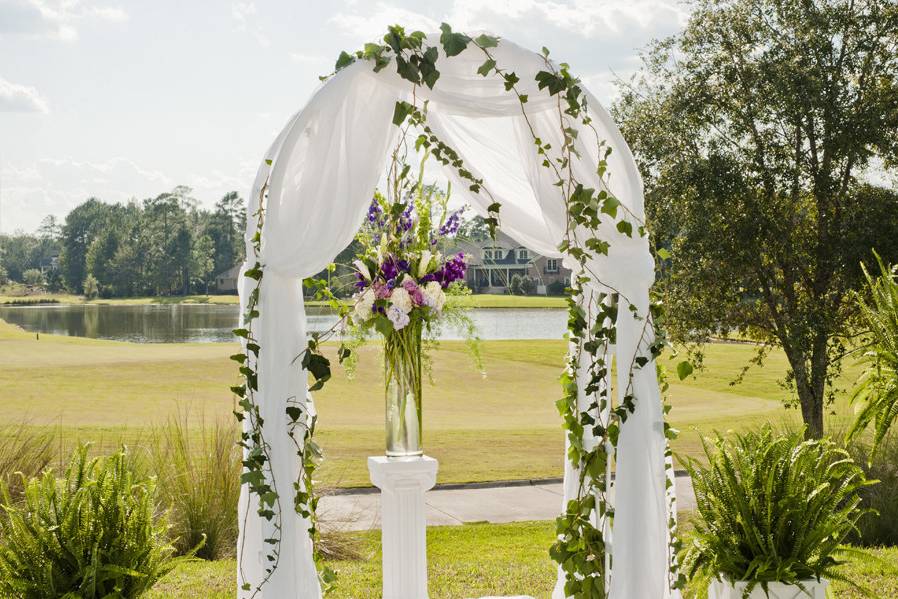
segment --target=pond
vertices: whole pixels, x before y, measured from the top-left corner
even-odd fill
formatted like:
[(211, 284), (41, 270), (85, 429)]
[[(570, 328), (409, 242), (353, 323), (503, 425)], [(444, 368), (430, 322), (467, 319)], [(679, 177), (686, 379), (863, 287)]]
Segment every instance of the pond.
[[(231, 330), (236, 326), (239, 308), (235, 305), (179, 304), (121, 305), (90, 305), (0, 306), (0, 319), (31, 332), (147, 343), (218, 342), (234, 340)], [(482, 339), (561, 339), (567, 327), (567, 315), (564, 309), (515, 309), (474, 309), (469, 311)], [(335, 315), (326, 308), (306, 307), (310, 332), (328, 330), (336, 320)], [(446, 329), (441, 337), (448, 340), (461, 338), (458, 330)]]

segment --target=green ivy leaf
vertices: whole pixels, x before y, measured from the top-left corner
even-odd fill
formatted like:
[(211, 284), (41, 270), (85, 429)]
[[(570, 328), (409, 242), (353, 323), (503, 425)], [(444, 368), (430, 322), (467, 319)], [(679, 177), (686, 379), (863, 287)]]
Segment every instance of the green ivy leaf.
[(616, 218), (617, 214), (617, 209), (620, 205), (620, 201), (613, 196), (609, 196), (605, 198), (603, 204), (602, 202), (601, 212), (607, 214), (613, 218)]
[(478, 68), (477, 73), (484, 77), (488, 76), (491, 71), (493, 70), (496, 65), (495, 60), (488, 59)]
[(503, 75), (505, 82), (504, 86), (506, 91), (510, 91), (520, 80), (516, 73), (512, 72)]
[(629, 237), (632, 237), (633, 225), (628, 221), (618, 221), (616, 229), (621, 233)]
[(452, 32), (450, 24), (442, 23), (440, 27), (441, 31), (440, 41), (447, 57), (456, 56), (465, 50), (470, 39), (469, 37), (463, 34)]
[(671, 255), (669, 251), (665, 248), (659, 248), (656, 253), (656, 254), (660, 259), (665, 260), (670, 259)]
[(339, 71), (346, 67), (355, 62), (355, 58), (351, 55), (344, 51), (342, 51), (339, 56), (336, 62), (335, 66), (335, 70)]
[(678, 363), (676, 369), (679, 380), (684, 380), (693, 373), (694, 369), (691, 363), (687, 361), (683, 361)]
[(413, 108), (412, 105), (404, 101), (397, 101), (394, 108), (394, 115), (393, 113), (392, 123), (397, 126), (401, 126), (407, 116), (411, 113)]
[(476, 44), (482, 48), (490, 48), (497, 47), (499, 41), (499, 37), (490, 36), (485, 34), (481, 34), (474, 40)]

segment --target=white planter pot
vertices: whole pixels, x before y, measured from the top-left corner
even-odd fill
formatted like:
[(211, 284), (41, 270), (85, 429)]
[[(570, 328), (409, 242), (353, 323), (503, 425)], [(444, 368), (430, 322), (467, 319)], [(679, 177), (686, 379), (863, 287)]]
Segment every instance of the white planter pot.
[[(805, 591), (798, 586), (779, 583), (768, 583), (766, 593), (760, 584), (756, 585), (748, 596), (748, 599), (826, 599), (826, 590), (829, 583), (826, 579), (822, 579), (818, 582), (814, 580), (801, 581)], [(711, 583), (708, 592), (708, 599), (743, 599), (745, 590), (749, 586), (747, 582), (730, 583), (725, 581), (716, 580)]]

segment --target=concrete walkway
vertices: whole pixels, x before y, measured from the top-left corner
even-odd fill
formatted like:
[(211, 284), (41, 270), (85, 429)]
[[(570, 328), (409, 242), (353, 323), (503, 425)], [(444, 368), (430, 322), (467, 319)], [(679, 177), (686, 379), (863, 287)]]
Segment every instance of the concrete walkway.
[[(425, 495), (427, 524), (431, 526), (454, 525), (477, 522), (503, 523), (521, 521), (554, 520), (563, 507), (563, 491), (561, 482), (517, 481), (507, 485), (448, 485), (431, 490)], [(318, 510), (323, 527), (341, 530), (366, 530), (379, 528), (380, 508), (379, 504), (380, 496), (376, 489), (355, 489), (321, 498)], [(679, 510), (691, 510), (696, 507), (690, 478), (677, 475), (676, 484)]]

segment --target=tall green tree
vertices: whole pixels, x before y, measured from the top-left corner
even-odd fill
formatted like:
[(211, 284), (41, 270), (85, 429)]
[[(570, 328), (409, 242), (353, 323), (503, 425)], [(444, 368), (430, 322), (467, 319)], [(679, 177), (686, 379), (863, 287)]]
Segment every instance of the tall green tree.
[(892, 0), (698, 0), (683, 33), (653, 46), (645, 56), (643, 70), (628, 84), (623, 85), (614, 113), (639, 162), (645, 183), (647, 213), (659, 244), (670, 247), (674, 253), (660, 286), (667, 298), (671, 332), (680, 340), (703, 342), (716, 333), (742, 329), (769, 346), (782, 346), (791, 367), (787, 379), (811, 435), (822, 435), (824, 407), (832, 398), (834, 376), (851, 337), (857, 309), (849, 294), (863, 282), (858, 262), (871, 259), (873, 247), (887, 260), (898, 258), (898, 193), (864, 183), (865, 173), (893, 168), (898, 158), (898, 5)]
[(237, 192), (228, 192), (215, 205), (215, 209), (209, 217), (205, 232), (212, 240), (214, 247), (214, 273), (222, 272), (242, 261), (244, 252), (243, 231), (245, 227), (245, 207), (242, 199)]
[(75, 293), (80, 293), (83, 287), (83, 281), (87, 274), (87, 252), (96, 237), (104, 228), (109, 206), (95, 198), (91, 198), (75, 208), (66, 216), (65, 223), (62, 228), (62, 250), (60, 259), (64, 282), (69, 290)]

